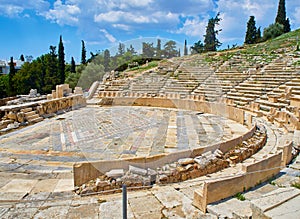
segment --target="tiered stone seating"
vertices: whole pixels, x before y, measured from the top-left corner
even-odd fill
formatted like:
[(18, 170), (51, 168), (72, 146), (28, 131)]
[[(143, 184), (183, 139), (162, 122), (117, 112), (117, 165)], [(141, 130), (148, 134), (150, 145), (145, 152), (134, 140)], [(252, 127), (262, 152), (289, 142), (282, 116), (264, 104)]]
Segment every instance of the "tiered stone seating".
[(134, 92), (139, 93), (158, 94), (163, 86), (164, 86), (167, 80), (167, 75), (163, 74), (160, 74), (156, 72), (148, 72), (144, 74), (143, 74), (132, 80), (130, 88), (131, 91)]
[(161, 91), (163, 93), (176, 93), (191, 94), (199, 84), (203, 82), (212, 72), (207, 65), (206, 66), (201, 58), (197, 60), (198, 55), (195, 59), (195, 56), (193, 59), (185, 60), (174, 73), (167, 81), (165, 85)]
[(294, 78), (294, 70), (289, 69), (286, 67), (286, 63), (282, 59), (278, 59), (278, 60), (270, 64), (263, 69), (258, 73), (252, 75), (246, 80), (236, 86), (227, 93), (226, 98), (233, 99), (236, 104), (240, 107), (246, 106), (252, 101), (265, 95), (281, 85)]

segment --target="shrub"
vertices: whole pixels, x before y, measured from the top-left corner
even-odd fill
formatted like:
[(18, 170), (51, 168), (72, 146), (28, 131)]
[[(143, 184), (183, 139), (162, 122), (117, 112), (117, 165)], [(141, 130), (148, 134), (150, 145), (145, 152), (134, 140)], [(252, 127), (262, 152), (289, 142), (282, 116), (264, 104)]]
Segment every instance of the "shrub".
[(272, 24), (268, 27), (264, 29), (263, 36), (263, 41), (270, 40), (268, 39), (273, 39), (283, 34), (284, 32), (284, 26), (280, 24), (276, 23), (274, 24)]

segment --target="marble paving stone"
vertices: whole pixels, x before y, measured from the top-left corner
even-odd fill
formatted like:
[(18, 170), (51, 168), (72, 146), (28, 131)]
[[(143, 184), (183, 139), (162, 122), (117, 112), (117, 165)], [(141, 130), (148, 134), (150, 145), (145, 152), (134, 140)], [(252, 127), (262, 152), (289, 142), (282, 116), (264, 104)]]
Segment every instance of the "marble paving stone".
[(134, 216), (139, 215), (154, 213), (161, 212), (163, 205), (158, 201), (154, 195), (150, 194), (140, 197), (128, 198), (128, 202), (130, 207), (131, 208), (134, 215)]
[(56, 206), (54, 207), (44, 207), (39, 208), (38, 212), (31, 218), (37, 219), (44, 218), (66, 218), (68, 213), (68, 206)]
[[(104, 219), (118, 219), (123, 218), (122, 211), (122, 203), (121, 196), (119, 200), (118, 200), (102, 203), (100, 204), (99, 211), (99, 218)], [(134, 216), (129, 205), (127, 207), (127, 218), (130, 219), (134, 219)]]
[(38, 212), (38, 208), (12, 208), (7, 212), (0, 218), (6, 219), (4, 218), (12, 219), (16, 219), (33, 218), (36, 213)]
[(23, 193), (21, 192), (29, 193), (38, 181), (39, 180), (35, 180), (17, 179), (12, 179), (11, 181), (1, 188), (0, 189), (0, 193), (3, 192), (14, 192), (19, 193), (17, 192)]
[(33, 188), (31, 192), (32, 193), (48, 192), (52, 192), (56, 186), (59, 180), (60, 179), (46, 179), (38, 181), (34, 187)]
[(99, 205), (98, 203), (96, 204), (92, 204), (76, 206), (75, 207), (71, 206), (68, 211), (68, 213), (66, 216), (66, 218), (71, 219), (98, 219), (99, 217)]
[(72, 179), (60, 179), (57, 183), (55, 187), (53, 192), (57, 192), (72, 191), (74, 188), (74, 180)]

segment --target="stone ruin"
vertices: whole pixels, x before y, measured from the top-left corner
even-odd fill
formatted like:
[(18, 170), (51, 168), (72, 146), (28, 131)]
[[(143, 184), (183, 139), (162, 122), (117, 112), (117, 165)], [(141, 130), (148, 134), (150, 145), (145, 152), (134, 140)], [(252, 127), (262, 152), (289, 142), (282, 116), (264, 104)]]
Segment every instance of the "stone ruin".
[(36, 89), (31, 89), (29, 95), (23, 95), (16, 99), (7, 102), (7, 105), (0, 107), (0, 134), (2, 134), (17, 128), (39, 122), (46, 118), (52, 117), (56, 115), (56, 114), (60, 114), (75, 108), (81, 107), (86, 105), (86, 101), (83, 95), (82, 88), (76, 87), (73, 93), (68, 84), (61, 85), (57, 85), (55, 90), (52, 91), (52, 94), (47, 95), (42, 95), (38, 94)]
[(213, 152), (209, 151), (193, 158), (182, 158), (173, 163), (170, 163), (155, 169), (136, 167), (138, 166), (129, 165), (128, 170), (120, 169), (112, 169), (94, 180), (92, 180), (74, 189), (76, 193), (82, 195), (93, 194), (98, 192), (111, 193), (120, 192), (123, 184), (124, 184), (131, 190), (146, 188), (150, 188), (154, 184), (162, 184), (173, 183), (192, 179), (216, 172), (241, 162), (250, 157), (261, 149), (265, 144), (267, 136), (264, 127), (260, 126), (254, 133), (252, 137), (235, 146), (234, 148), (225, 153), (218, 149)]

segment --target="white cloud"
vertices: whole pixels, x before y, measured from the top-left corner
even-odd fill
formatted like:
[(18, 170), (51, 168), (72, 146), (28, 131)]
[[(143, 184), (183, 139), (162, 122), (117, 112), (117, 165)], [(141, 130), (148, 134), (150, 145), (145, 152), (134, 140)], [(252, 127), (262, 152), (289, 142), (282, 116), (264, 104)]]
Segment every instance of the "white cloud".
[(67, 4), (63, 4), (61, 0), (57, 0), (54, 4), (53, 9), (51, 9), (48, 11), (41, 14), (43, 15), (48, 19), (57, 23), (61, 25), (76, 25), (79, 21), (78, 16), (81, 12), (80, 8), (76, 5)]
[(46, 11), (49, 7), (50, 4), (46, 1), (44, 0), (29, 0), (25, 1), (13, 0), (1, 0), (0, 5), (0, 15), (8, 16), (11, 17), (15, 17), (20, 15), (26, 10), (35, 10), (37, 13), (42, 11)]
[(130, 13), (132, 12), (116, 11), (110, 11), (106, 13), (100, 13), (100, 14), (95, 16), (94, 18), (95, 22), (106, 22), (113, 23), (122, 21), (128, 23), (149, 23), (154, 21), (154, 19), (152, 19), (146, 16), (136, 14)]
[(195, 18), (189, 18), (185, 20), (182, 27), (178, 30), (175, 32), (178, 33), (185, 34), (189, 36), (197, 37), (202, 38), (203, 34), (204, 35), (208, 19), (201, 19), (201, 20), (197, 17)]
[(104, 35), (109, 41), (109, 42), (114, 43), (116, 42), (116, 38), (112, 35), (109, 33), (108, 32), (108, 31), (104, 29), (100, 29), (100, 33), (101, 31)]
[(126, 31), (128, 31), (132, 28), (130, 26), (123, 24), (112, 24), (113, 27), (119, 29)]
[[(29, 0), (25, 1), (15, 0), (0, 0), (0, 14), (4, 14), (7, 16), (21, 15), (25, 17), (29, 14), (27, 10), (31, 10), (51, 21), (61, 25), (70, 25), (78, 28), (78, 33), (86, 40), (92, 42), (102, 39), (104, 44), (114, 41), (124, 40), (141, 35), (146, 36), (159, 34), (169, 37), (171, 32), (175, 37), (178, 35), (186, 35), (189, 40), (200, 40), (205, 33), (206, 26), (209, 18), (220, 11), (222, 19), (219, 28), (223, 29), (218, 37), (225, 45), (227, 40), (232, 42), (235, 40), (243, 42), (246, 29), (246, 25), (250, 16), (254, 14), (257, 27), (261, 26), (262, 30), (270, 24), (274, 22), (277, 10), (278, 1), (262, 0), (176, 0), (169, 1), (163, 0), (56, 0), (51, 5), (49, 0)], [(293, 0), (286, 0), (287, 16), (290, 18), (293, 29), (300, 26), (300, 2)], [(122, 30), (122, 35), (116, 32)]]

